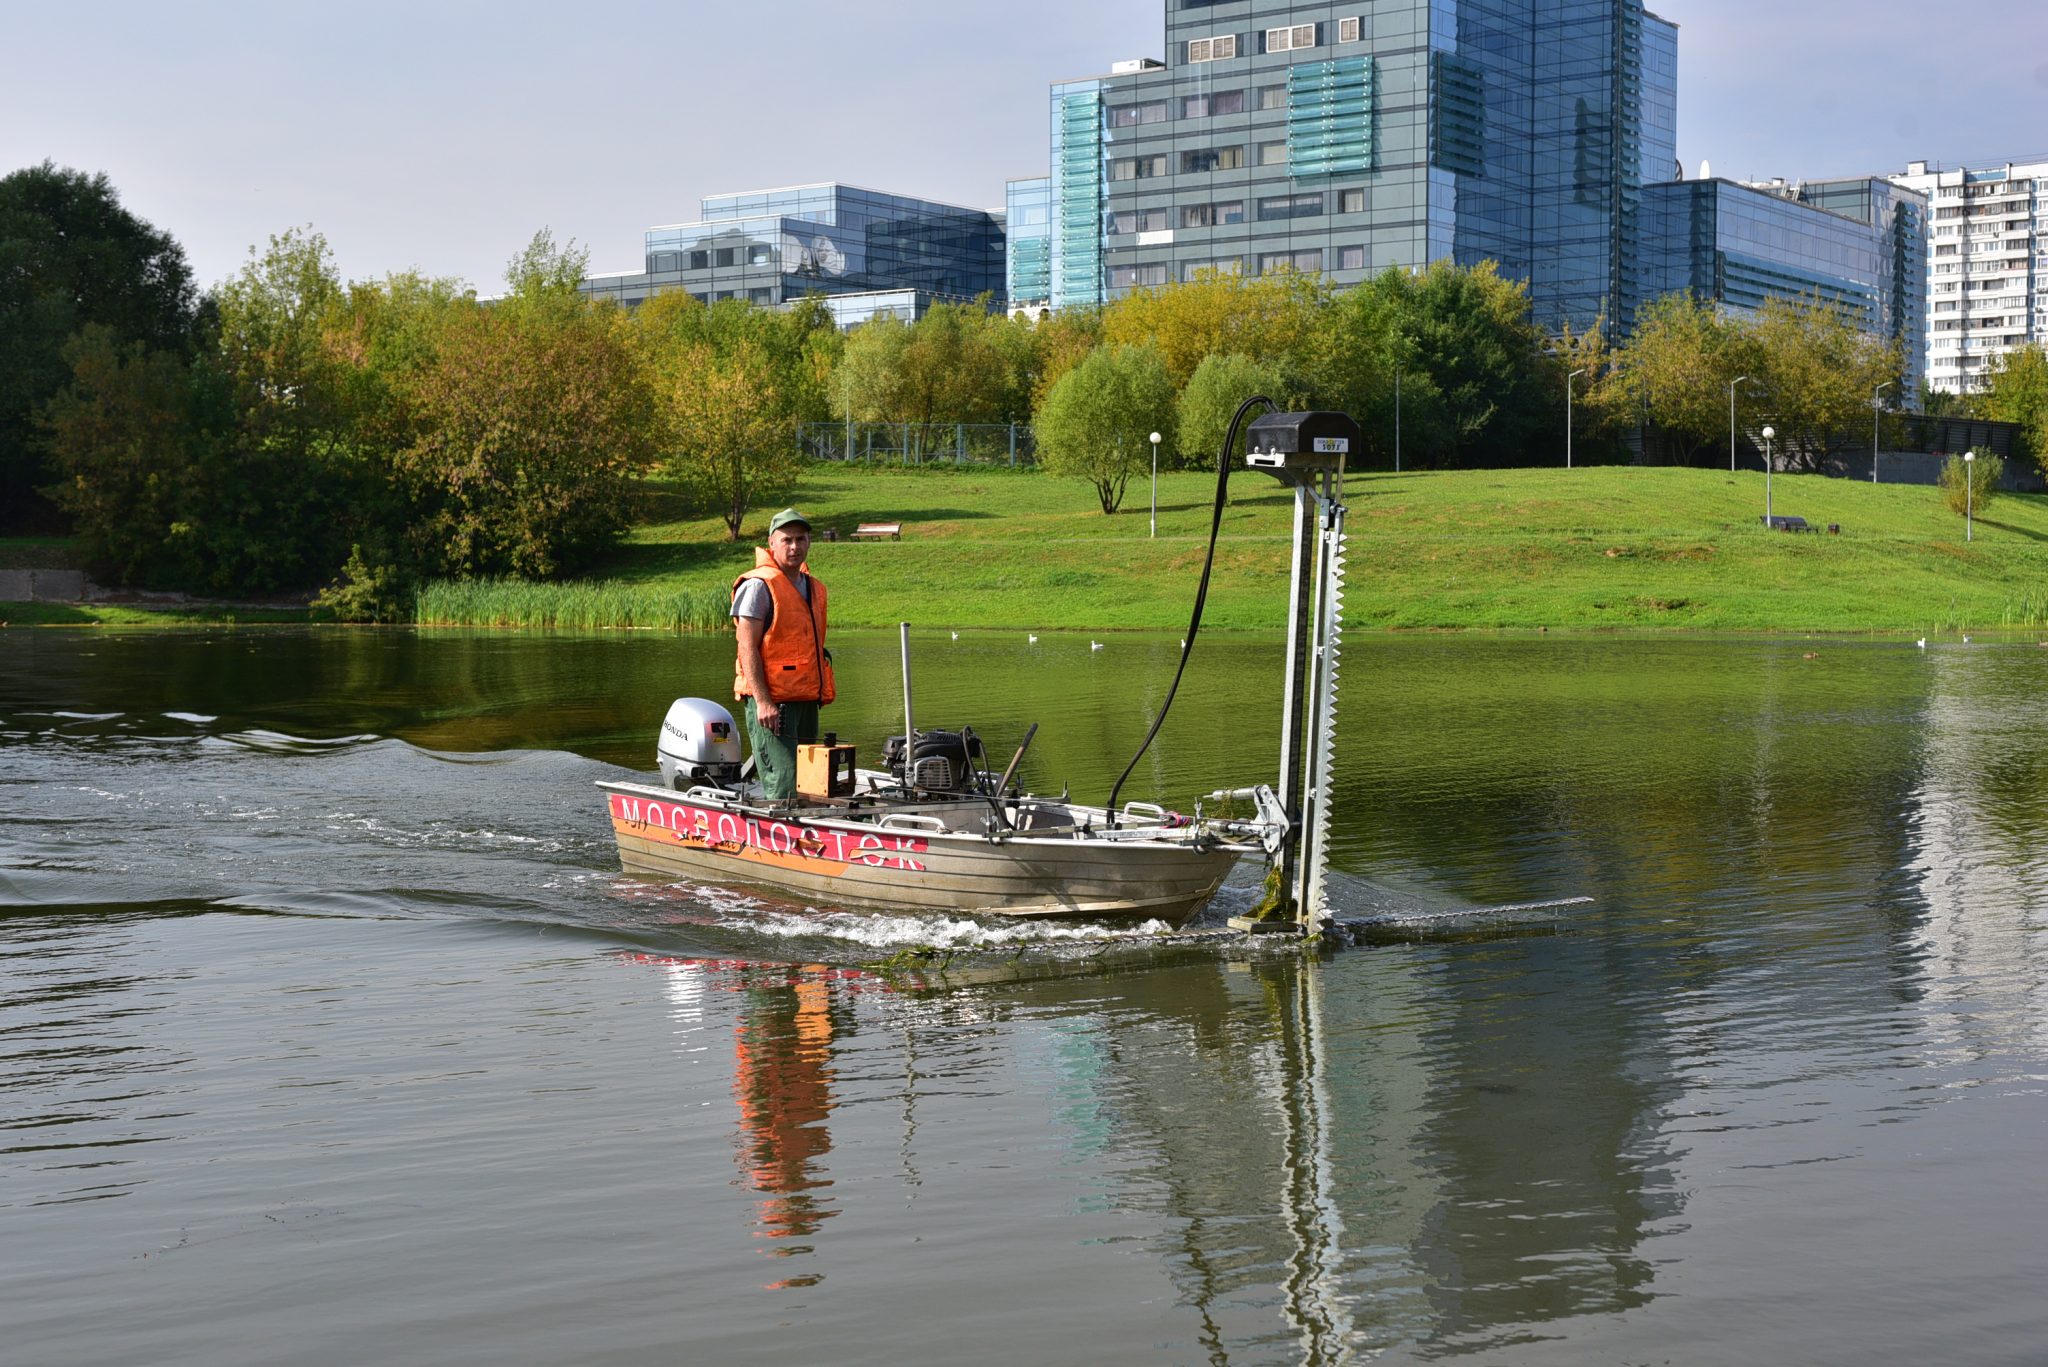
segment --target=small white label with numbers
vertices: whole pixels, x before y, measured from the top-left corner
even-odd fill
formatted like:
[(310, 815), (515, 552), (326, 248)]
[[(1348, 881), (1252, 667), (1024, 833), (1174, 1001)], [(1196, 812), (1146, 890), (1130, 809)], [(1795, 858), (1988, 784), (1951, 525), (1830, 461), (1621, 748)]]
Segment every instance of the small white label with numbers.
[(1314, 439), (1313, 445), (1315, 453), (1348, 453), (1348, 438), (1319, 437)]

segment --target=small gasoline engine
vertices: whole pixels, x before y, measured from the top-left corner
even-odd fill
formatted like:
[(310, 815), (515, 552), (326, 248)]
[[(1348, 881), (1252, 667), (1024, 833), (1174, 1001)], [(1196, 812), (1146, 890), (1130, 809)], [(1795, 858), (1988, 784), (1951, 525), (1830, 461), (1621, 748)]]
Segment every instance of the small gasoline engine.
[(910, 789), (936, 793), (959, 793), (975, 791), (975, 774), (985, 768), (985, 753), (980, 738), (967, 726), (958, 731), (919, 730), (906, 762), (905, 736), (890, 736), (884, 741), (884, 762), (890, 773)]

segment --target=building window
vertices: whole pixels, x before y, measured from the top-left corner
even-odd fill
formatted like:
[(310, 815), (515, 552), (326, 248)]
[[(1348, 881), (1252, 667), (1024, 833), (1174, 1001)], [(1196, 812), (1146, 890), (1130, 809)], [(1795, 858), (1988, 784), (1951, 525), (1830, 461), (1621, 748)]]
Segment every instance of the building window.
[(1240, 224), (1244, 222), (1244, 204), (1242, 200), (1184, 206), (1182, 210), (1182, 228), (1202, 228)]
[(1222, 170), (1240, 169), (1245, 163), (1245, 150), (1242, 145), (1187, 152), (1182, 153), (1181, 168), (1182, 173), (1201, 173)]
[(1164, 100), (1139, 104), (1114, 107), (1110, 110), (1110, 126), (1115, 127), (1124, 127), (1163, 122), (1167, 120), (1167, 106)]
[(1362, 270), (1365, 266), (1365, 254), (1363, 246), (1346, 246), (1337, 248), (1337, 261), (1336, 265), (1338, 270)]
[(1111, 267), (1109, 283), (1112, 288), (1129, 288), (1147, 286), (1164, 285), (1168, 278), (1168, 266), (1160, 264)]
[(1122, 211), (1111, 214), (1109, 222), (1109, 235), (1124, 235), (1165, 230), (1168, 226), (1168, 211), (1163, 208)]
[(1265, 221), (1322, 215), (1324, 199), (1321, 192), (1260, 198), (1257, 203), (1257, 216), (1261, 221)]
[(688, 253), (690, 270), (705, 270), (710, 268), (710, 254), (708, 250), (694, 250)]
[(1191, 40), (1187, 44), (1186, 63), (1193, 64), (1237, 57), (1237, 38), (1234, 34)]
[(681, 269), (681, 254), (674, 252), (663, 252), (653, 254), (650, 263), (650, 270), (656, 272), (673, 272)]
[(1316, 24), (1305, 24), (1265, 30), (1265, 52), (1272, 53), (1308, 49), (1316, 46)]
[(1360, 41), (1362, 25), (1361, 17), (1339, 18), (1337, 42), (1348, 43)]
[(1265, 274), (1288, 269), (1305, 273), (1317, 273), (1321, 271), (1323, 252), (1319, 249), (1262, 254), (1258, 257), (1260, 273)]
[(1258, 92), (1258, 107), (1261, 111), (1286, 109), (1288, 102), (1288, 92), (1286, 84), (1259, 87)]
[(1117, 159), (1111, 162), (1110, 179), (1114, 181), (1164, 177), (1167, 173), (1167, 158), (1161, 155)]
[(749, 248), (748, 255), (748, 265), (753, 266), (768, 265), (773, 263), (773, 249), (766, 245), (754, 245)]
[(1337, 212), (1346, 214), (1365, 212), (1365, 190), (1360, 188), (1339, 190)]
[(1245, 92), (1240, 90), (1214, 92), (1204, 95), (1185, 96), (1181, 100), (1181, 118), (1199, 118), (1220, 115), (1243, 113), (1245, 108)]
[(1288, 160), (1288, 148), (1285, 140), (1260, 143), (1257, 149), (1258, 165), (1285, 165)]
[(1226, 258), (1214, 260), (1183, 262), (1181, 276), (1183, 282), (1193, 281), (1204, 272), (1214, 272), (1219, 274), (1238, 275), (1242, 273), (1242, 258)]
[(732, 267), (735, 263), (735, 248), (721, 248), (716, 250), (716, 266), (721, 267)]
[(768, 305), (771, 301), (771, 289), (764, 287), (749, 289), (748, 297), (750, 302), (757, 305)]

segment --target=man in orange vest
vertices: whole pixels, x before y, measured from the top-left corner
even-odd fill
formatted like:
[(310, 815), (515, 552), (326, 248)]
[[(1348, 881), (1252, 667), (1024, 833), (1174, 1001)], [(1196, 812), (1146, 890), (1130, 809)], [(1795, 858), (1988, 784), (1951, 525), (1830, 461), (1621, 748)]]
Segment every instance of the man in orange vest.
[(796, 745), (819, 737), (819, 708), (836, 696), (831, 661), (826, 645), (827, 599), (825, 584), (810, 575), (806, 561), (811, 527), (798, 511), (789, 507), (771, 518), (767, 548), (757, 548), (755, 568), (735, 580), (732, 607), (737, 639), (735, 698), (745, 700), (745, 718), (765, 799), (784, 802), (796, 796)]

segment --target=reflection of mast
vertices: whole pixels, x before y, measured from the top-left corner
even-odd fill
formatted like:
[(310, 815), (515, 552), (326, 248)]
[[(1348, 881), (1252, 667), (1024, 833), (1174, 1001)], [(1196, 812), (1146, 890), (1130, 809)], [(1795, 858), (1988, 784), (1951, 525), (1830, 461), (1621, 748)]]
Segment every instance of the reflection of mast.
[[(821, 967), (793, 970), (789, 982), (748, 988), (749, 1009), (735, 1031), (735, 1086), (742, 1131), (738, 1160), (752, 1188), (766, 1195), (758, 1215), (760, 1237), (779, 1240), (809, 1234), (836, 1212), (809, 1194), (831, 1183), (816, 1174), (817, 1163), (830, 1148), (830, 1133), (823, 1122), (832, 1106), (829, 1067), (833, 1030), (830, 1014), (830, 989)], [(811, 1251), (805, 1246), (791, 1245), (773, 1249), (774, 1257)]]
[(1331, 1157), (1334, 1115), (1327, 1088), (1327, 1058), (1321, 1011), (1321, 972), (1304, 965), (1274, 986), (1285, 1000), (1277, 1003), (1282, 1075), (1277, 1104), (1282, 1116), (1283, 1218), (1296, 1246), (1284, 1287), (1287, 1307), (1306, 1363), (1341, 1360), (1353, 1337), (1354, 1325), (1341, 1284), (1343, 1220), (1337, 1203)]

